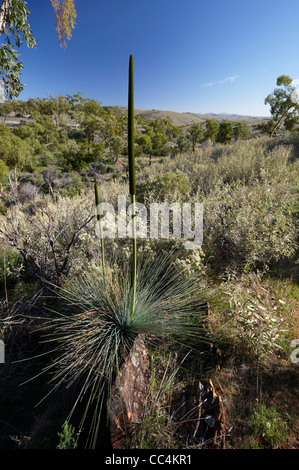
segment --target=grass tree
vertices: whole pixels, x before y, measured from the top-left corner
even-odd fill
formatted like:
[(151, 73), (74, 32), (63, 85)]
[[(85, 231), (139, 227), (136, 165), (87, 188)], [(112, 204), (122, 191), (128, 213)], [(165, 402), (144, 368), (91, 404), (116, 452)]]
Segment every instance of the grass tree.
[[(175, 265), (176, 253), (162, 251), (155, 254), (154, 259), (150, 259), (142, 254), (137, 265), (137, 251), (135, 217), (135, 201), (136, 191), (134, 149), (133, 59), (130, 55), (129, 74), (128, 145), (129, 151), (129, 188), (132, 205), (132, 234), (133, 240), (131, 265), (124, 263), (113, 264), (107, 259), (105, 265), (105, 276), (99, 276), (97, 270), (90, 268), (60, 289), (61, 307), (48, 324), (48, 333), (45, 341), (55, 343), (51, 353), (56, 352), (56, 356), (43, 372), (54, 372), (52, 379), (55, 389), (62, 385), (69, 387), (75, 385), (76, 395), (69, 418), (85, 397), (87, 405), (82, 412), (82, 424), (85, 420), (89, 409), (93, 409), (93, 417), (88, 424), (90, 431), (86, 446), (92, 448), (97, 447), (97, 438), (102, 417), (103, 405), (112, 386), (118, 376), (121, 365), (132, 349), (134, 342), (141, 338), (151, 344), (157, 342), (176, 341), (188, 347), (196, 346), (203, 336), (201, 325), (202, 301), (206, 291), (198, 275), (187, 276)], [(96, 200), (97, 206), (99, 201), (96, 190)]]

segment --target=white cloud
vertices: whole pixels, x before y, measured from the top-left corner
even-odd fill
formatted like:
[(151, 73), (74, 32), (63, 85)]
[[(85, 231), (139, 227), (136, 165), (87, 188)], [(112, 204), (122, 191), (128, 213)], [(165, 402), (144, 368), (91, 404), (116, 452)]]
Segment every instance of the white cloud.
[(221, 80), (213, 81), (206, 83), (201, 86), (205, 87), (211, 87), (215, 85), (227, 83), (231, 83), (235, 81), (238, 77), (237, 75), (233, 76), (230, 76), (226, 78)]

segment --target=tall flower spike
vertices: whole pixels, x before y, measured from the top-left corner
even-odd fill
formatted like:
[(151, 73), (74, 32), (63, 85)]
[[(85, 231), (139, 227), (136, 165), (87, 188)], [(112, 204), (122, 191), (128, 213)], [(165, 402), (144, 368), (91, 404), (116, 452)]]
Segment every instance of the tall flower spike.
[(133, 241), (132, 258), (132, 307), (131, 314), (134, 315), (135, 306), (136, 290), (137, 255), (136, 228), (135, 198), (136, 192), (135, 164), (134, 143), (134, 83), (133, 60), (133, 56), (130, 54), (129, 67), (129, 77), (128, 100), (128, 149), (129, 171), (129, 188), (131, 197), (132, 209), (132, 237)]

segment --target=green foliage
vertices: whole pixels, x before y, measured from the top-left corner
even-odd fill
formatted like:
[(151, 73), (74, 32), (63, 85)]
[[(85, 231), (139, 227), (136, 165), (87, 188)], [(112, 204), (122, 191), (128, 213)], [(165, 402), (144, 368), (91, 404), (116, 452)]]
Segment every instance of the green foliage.
[(205, 123), (205, 127), (204, 138), (205, 140), (209, 140), (212, 142), (214, 142), (218, 133), (219, 129), (219, 125), (216, 121), (210, 120), (206, 120)]
[[(1, 15), (0, 32), (4, 37), (4, 43), (0, 48), (0, 71), (5, 89), (5, 93), (10, 99), (17, 97), (24, 88), (24, 86), (20, 81), (20, 74), (24, 64), (19, 59), (19, 54), (15, 48), (19, 49), (25, 40), (27, 47), (36, 48), (36, 41), (33, 35), (28, 22), (28, 17), (30, 13), (24, 0), (2, 0), (0, 11)], [(66, 39), (70, 39), (71, 35), (71, 30), (74, 26), (76, 17), (76, 12), (73, 0), (51, 0), (56, 16), (56, 23), (59, 40), (62, 47), (66, 47)]]
[(11, 248), (6, 248), (4, 249), (0, 249), (0, 279), (1, 291), (5, 286), (9, 287), (13, 286), (18, 282), (19, 282), (21, 277), (24, 270), (24, 266), (22, 258), (19, 252)]
[(9, 171), (9, 169), (2, 159), (0, 159), (0, 184), (4, 184), (6, 182)]
[(62, 165), (68, 170), (73, 170), (79, 172), (85, 170), (91, 163), (96, 162), (101, 158), (103, 148), (101, 144), (78, 143), (70, 148), (63, 148), (61, 152), (62, 161)]
[(12, 111), (13, 109), (13, 105), (11, 101), (5, 101), (0, 103), (0, 116), (2, 117), (2, 121), (4, 124), (6, 120), (9, 115)]
[(288, 434), (285, 420), (279, 411), (273, 406), (267, 406), (261, 403), (255, 409), (249, 420), (250, 429), (254, 436), (256, 441), (260, 443), (261, 448), (269, 448), (273, 449), (281, 448), (284, 443), (288, 438)]
[(293, 130), (295, 126), (299, 121), (299, 108), (298, 97), (296, 93), (296, 87), (292, 84), (293, 80), (287, 75), (282, 75), (277, 78), (276, 84), (280, 88), (276, 88), (273, 93), (267, 96), (264, 103), (270, 105), (270, 110), (274, 124), (270, 136), (275, 136), (283, 124), (286, 130)]
[(76, 18), (76, 11), (74, 3), (74, 0), (51, 0), (52, 5), (54, 9), (56, 16), (56, 28), (60, 44), (62, 48), (66, 48), (66, 40), (71, 38), (71, 32), (74, 27)]
[(151, 155), (153, 151), (152, 140), (150, 136), (150, 135), (146, 134), (148, 135), (143, 135), (140, 137), (136, 139), (136, 143), (141, 147), (142, 151), (145, 155)]
[(171, 171), (158, 174), (156, 178), (146, 180), (145, 182), (141, 182), (137, 184), (137, 197), (140, 202), (144, 201), (155, 202), (178, 201), (183, 199), (187, 199), (190, 192), (190, 184), (188, 178), (184, 173), (178, 172), (169, 172)]
[(186, 134), (182, 131), (178, 133), (177, 140), (177, 147), (180, 154), (188, 149), (188, 145), (186, 137)]
[(197, 143), (201, 143), (203, 141), (204, 135), (204, 131), (200, 123), (194, 123), (196, 124), (192, 124), (188, 132), (188, 139), (189, 139), (192, 146), (192, 147), (193, 152)]
[(234, 267), (257, 266), (269, 266), (270, 263), (283, 257), (291, 257), (295, 254), (296, 238), (296, 226), (289, 209), (294, 203), (294, 195), (289, 192), (282, 192), (286, 189), (283, 180), (274, 185), (270, 181), (259, 184), (255, 184), (254, 191), (240, 183), (228, 185), (217, 185), (213, 192), (204, 200), (205, 214), (204, 218), (205, 234), (203, 248), (207, 256), (213, 256), (215, 263), (223, 266), (227, 263)]
[(59, 192), (61, 196), (69, 198), (79, 195), (84, 191), (86, 187), (83, 181), (82, 182), (82, 177), (77, 172), (73, 171), (73, 172), (68, 173), (68, 177), (72, 179), (71, 180), (70, 183), (66, 184)]
[(219, 129), (216, 138), (216, 142), (222, 143), (223, 144), (227, 143), (231, 141), (233, 132), (233, 128), (232, 123), (224, 121), (219, 124)]
[(20, 80), (20, 73), (23, 67), (23, 63), (19, 59), (19, 55), (15, 48), (19, 48), (25, 40), (27, 47), (36, 48), (36, 42), (34, 38), (28, 22), (28, 17), (30, 13), (23, 0), (3, 0), (1, 6), (1, 11), (2, 21), (0, 27), (1, 28), (0, 32), (4, 37), (4, 42), (0, 47), (0, 74), (1, 74), (5, 89), (5, 94), (10, 98), (17, 97), (23, 89), (24, 87)]
[(58, 435), (60, 439), (58, 446), (57, 444), (57, 449), (76, 449), (78, 445), (76, 441), (75, 434), (75, 430), (73, 426), (67, 423), (64, 423), (62, 431), (58, 434)]
[(87, 115), (84, 119), (82, 123), (82, 129), (84, 137), (86, 138), (88, 142), (93, 142), (96, 134), (101, 130), (103, 126), (103, 122), (101, 118), (92, 114), (91, 115)]
[(252, 273), (243, 279), (243, 283), (239, 285), (232, 281), (227, 283), (226, 291), (228, 292), (232, 321), (235, 327), (234, 335), (249, 351), (252, 356), (258, 358), (260, 364), (266, 364), (274, 354), (283, 350), (287, 331), (285, 323), (286, 320), (282, 314), (282, 309), (283, 301), (277, 297), (273, 297), (273, 292), (262, 279), (261, 275)]
[(270, 136), (272, 133), (275, 127), (275, 122), (272, 120), (267, 120), (269, 121), (265, 121), (257, 125), (257, 129), (263, 134)]
[(30, 169), (37, 161), (33, 154), (33, 150), (29, 143), (13, 134), (10, 130), (6, 125), (2, 124), (0, 127), (0, 159), (2, 159), (7, 167), (16, 171), (21, 169), (26, 170)]
[(241, 140), (245, 140), (249, 138), (250, 137), (250, 133), (249, 128), (246, 124), (240, 122), (234, 124), (233, 127), (232, 137), (236, 140), (243, 139)]
[(167, 137), (165, 134), (161, 133), (157, 133), (152, 136), (152, 154), (158, 156), (167, 154), (167, 150), (165, 145), (167, 142)]

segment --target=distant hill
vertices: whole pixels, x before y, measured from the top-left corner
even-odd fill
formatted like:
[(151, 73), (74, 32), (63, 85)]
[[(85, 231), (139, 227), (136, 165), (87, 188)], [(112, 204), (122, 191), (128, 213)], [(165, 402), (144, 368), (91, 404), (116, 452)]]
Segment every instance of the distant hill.
[[(203, 114), (199, 113), (183, 112), (183, 113), (171, 111), (151, 109), (153, 110), (138, 109), (134, 109), (135, 115), (141, 115), (144, 119), (153, 120), (160, 118), (171, 117), (173, 124), (179, 127), (184, 127), (189, 126), (194, 123), (203, 122), (207, 119), (211, 119), (220, 121), (222, 120), (235, 121), (239, 121), (248, 124), (255, 124), (263, 121), (270, 118), (261, 116), (260, 117), (243, 115), (222, 113), (218, 114), (212, 113)], [(117, 112), (123, 113), (127, 113), (127, 107), (123, 106), (104, 106), (105, 109), (112, 109)]]

